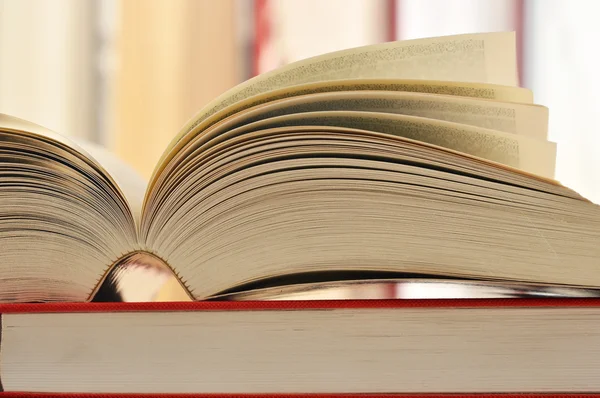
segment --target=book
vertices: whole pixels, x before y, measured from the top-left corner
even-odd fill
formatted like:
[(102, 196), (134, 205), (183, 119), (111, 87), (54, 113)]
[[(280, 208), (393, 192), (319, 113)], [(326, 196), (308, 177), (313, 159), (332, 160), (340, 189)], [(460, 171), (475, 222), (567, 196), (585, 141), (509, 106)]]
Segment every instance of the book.
[(120, 394), (341, 394), (384, 393), (413, 394), (578, 394), (600, 392), (600, 363), (596, 349), (600, 344), (600, 299), (510, 299), (502, 300), (431, 300), (238, 301), (222, 302), (150, 303), (73, 303), (5, 304), (0, 307), (2, 324), (0, 378), (5, 392), (19, 393)]
[[(340, 51), (297, 62), (244, 82), (209, 103), (178, 132), (157, 165), (149, 181), (144, 181), (123, 161), (91, 143), (78, 142), (10, 115), (0, 116), (0, 302), (87, 302), (103, 295), (102, 301), (117, 300), (121, 278), (133, 267), (171, 272), (192, 300), (205, 300), (229, 294), (306, 282), (433, 277), (592, 289), (600, 288), (600, 207), (554, 180), (556, 144), (547, 140), (548, 108), (535, 104), (530, 90), (518, 87), (514, 33), (498, 32), (393, 42)], [(104, 296), (106, 285), (114, 290)]]
[(496, 398), (500, 396), (502, 398), (522, 398), (525, 396), (528, 398), (594, 398), (598, 395), (593, 393), (585, 394), (567, 394), (563, 393), (553, 394), (521, 394), (517, 393), (513, 394), (455, 394), (396, 394), (392, 393), (374, 394), (320, 394), (316, 393), (302, 394), (237, 394), (233, 395), (229, 394), (131, 394), (72, 393), (0, 393), (3, 398), (225, 398), (223, 396), (241, 398), (262, 398), (266, 397), (271, 398), (454, 398), (458, 397), (465, 398)]

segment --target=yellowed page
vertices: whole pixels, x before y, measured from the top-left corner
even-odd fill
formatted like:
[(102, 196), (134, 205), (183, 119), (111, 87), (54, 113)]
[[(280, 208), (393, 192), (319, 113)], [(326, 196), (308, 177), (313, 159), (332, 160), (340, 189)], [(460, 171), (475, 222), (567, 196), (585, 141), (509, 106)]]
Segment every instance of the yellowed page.
[(204, 108), (194, 120), (201, 120), (227, 106), (254, 95), (289, 86), (329, 80), (364, 78), (416, 79), (484, 83), (512, 86), (518, 86), (517, 76), (516, 44), (514, 31), (495, 33), (469, 34), (391, 42), (338, 51), (296, 62), (249, 80), (224, 93)]
[(95, 145), (63, 136), (55, 132), (30, 122), (4, 114), (0, 114), (0, 129), (10, 131), (18, 131), (24, 133), (36, 135), (61, 144), (80, 154), (107, 177), (112, 181), (116, 190), (121, 193), (128, 204), (136, 221), (139, 221), (144, 192), (146, 188), (147, 184), (132, 168), (105, 150)]
[[(555, 171), (556, 147), (555, 143), (523, 136), (449, 122), (404, 115), (369, 112), (323, 111), (279, 116), (251, 123), (227, 132), (232, 136), (269, 128), (292, 126), (333, 126), (360, 129), (401, 136), (457, 151), (515, 168), (546, 178), (553, 179)], [(216, 129), (214, 134), (211, 127), (206, 133), (206, 138), (219, 135)]]
[(148, 187), (149, 191), (153, 189), (157, 177), (162, 172), (166, 165), (193, 137), (215, 123), (243, 110), (269, 102), (290, 97), (320, 93), (344, 91), (387, 91), (437, 94), (450, 96), (474, 98), (525, 104), (533, 104), (533, 93), (527, 88), (478, 83), (425, 80), (389, 79), (348, 79), (346, 80), (326, 81), (297, 85), (283, 88), (256, 95), (235, 103), (201, 120), (192, 119), (193, 123), (189, 130), (183, 130), (180, 140), (173, 141), (170, 148), (164, 152), (154, 171)]
[(424, 80), (390, 79), (348, 79), (346, 80), (324, 81), (287, 87), (256, 95), (235, 103), (194, 124), (193, 131), (200, 131), (221, 120), (245, 109), (269, 102), (291, 97), (314, 94), (344, 91), (386, 91), (431, 94), (479, 99), (484, 99), (505, 102), (527, 104), (533, 104), (533, 94), (531, 90), (525, 88), (479, 83)]
[[(170, 144), (165, 153), (169, 153), (174, 146), (189, 132), (208, 117), (229, 106), (252, 96), (287, 87), (330, 80), (359, 79), (413, 79), (485, 83), (509, 86), (518, 86), (516, 54), (516, 41), (514, 32), (493, 32), (491, 33), (468, 34), (390, 42), (338, 51), (298, 61), (251, 79), (229, 90), (208, 104), (188, 122)], [(153, 174), (149, 188), (153, 187), (153, 181), (164, 160), (166, 155), (161, 158)]]
[(341, 91), (306, 95), (282, 99), (259, 105), (237, 113), (214, 125), (222, 132), (259, 120), (287, 114), (320, 111), (361, 111), (391, 113), (441, 120), (522, 135), (541, 140), (547, 140), (548, 122), (548, 108), (537, 105), (504, 102), (456, 96), (394, 91)]
[(1, 154), (3, 188), (0, 192), (3, 213), (0, 222), (0, 275), (0, 301), (86, 301), (106, 270), (116, 259), (140, 245), (129, 198), (124, 194), (132, 187), (121, 189), (102, 162), (74, 142), (40, 126), (10, 116), (0, 115)]
[(114, 180), (127, 199), (128, 203), (137, 225), (139, 225), (143, 200), (147, 182), (134, 169), (119, 158), (105, 149), (89, 142), (73, 140), (95, 160), (100, 163)]
[[(65, 146), (70, 147), (85, 155), (91, 160), (93, 160), (89, 154), (85, 154), (85, 151), (81, 148), (77, 148), (77, 145), (70, 139), (46, 128), (25, 120), (5, 114), (0, 114), (0, 129), (7, 131), (16, 131), (36, 135), (47, 138), (48, 140), (57, 142)], [(96, 162), (96, 166), (102, 166)]]

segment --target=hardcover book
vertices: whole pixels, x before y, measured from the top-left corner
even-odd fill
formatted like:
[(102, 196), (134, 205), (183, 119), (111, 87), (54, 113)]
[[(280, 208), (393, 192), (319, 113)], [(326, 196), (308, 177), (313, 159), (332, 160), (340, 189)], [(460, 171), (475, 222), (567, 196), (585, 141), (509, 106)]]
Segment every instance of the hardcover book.
[(556, 144), (547, 140), (548, 109), (534, 103), (531, 91), (518, 87), (514, 33), (484, 33), (385, 43), (336, 52), (294, 63), (244, 82), (208, 104), (182, 128), (165, 151), (149, 182), (141, 180), (127, 165), (103, 149), (74, 141), (28, 122), (6, 115), (0, 116), (0, 302), (86, 302), (94, 299), (104, 286), (119, 285), (128, 266), (164, 269), (172, 272), (193, 301), (259, 289), (285, 287), (300, 283), (324, 283), (343, 280), (392, 279), (411, 275), (589, 289), (600, 288), (600, 207), (554, 180)]
[(68, 303), (10, 304), (1, 306), (0, 379), (6, 393), (72, 394), (75, 398), (97, 393), (104, 397), (121, 394), (218, 394), (222, 397), (249, 394), (384, 394), (492, 394), (496, 397), (512, 394), (529, 397), (533, 394), (580, 394), (600, 391), (600, 299), (451, 299), (432, 300), (241, 301), (168, 303)]

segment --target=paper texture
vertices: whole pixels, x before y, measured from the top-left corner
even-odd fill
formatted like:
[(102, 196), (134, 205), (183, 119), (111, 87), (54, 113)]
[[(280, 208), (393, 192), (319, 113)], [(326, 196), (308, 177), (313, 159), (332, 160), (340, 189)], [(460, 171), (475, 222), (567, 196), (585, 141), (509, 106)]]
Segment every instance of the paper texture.
[[(349, 49), (322, 55), (293, 63), (249, 80), (231, 89), (208, 104), (195, 116), (190, 120), (169, 146), (167, 153), (190, 131), (207, 118), (230, 105), (255, 95), (291, 86), (329, 80), (358, 79), (414, 79), (485, 83), (509, 86), (517, 86), (516, 41), (514, 31), (493, 33), (469, 34), (391, 42)], [(151, 179), (150, 188), (152, 188), (154, 179), (164, 160), (164, 155)]]
[[(336, 126), (366, 130), (401, 136), (457, 151), (515, 168), (550, 179), (554, 178), (555, 164), (556, 144), (542, 140), (536, 140), (529, 137), (436, 120), (396, 114), (368, 112), (323, 111), (279, 116), (244, 125), (227, 133), (233, 135), (269, 128), (289, 126)], [(207, 131), (206, 136), (219, 136), (217, 125)]]
[(147, 182), (142, 179), (129, 165), (119, 159), (114, 155), (94, 144), (66, 137), (50, 130), (27, 121), (3, 114), (0, 114), (0, 130), (15, 131), (30, 135), (36, 135), (47, 139), (51, 142), (59, 143), (64, 146), (81, 155), (82, 162), (86, 161), (112, 182), (116, 191), (121, 193), (127, 202), (135, 217), (139, 217), (144, 192), (147, 186)]
[(384, 78), (459, 81), (496, 84), (510, 86), (517, 86), (516, 40), (513, 32), (471, 34), (392, 42), (339, 51), (296, 62), (249, 80), (241, 84), (214, 100), (197, 119), (202, 119), (233, 103), (257, 94), (289, 86), (326, 80), (357, 78)]
[(147, 181), (142, 177), (131, 167), (113, 154), (101, 147), (92, 143), (75, 140), (74, 141), (104, 167), (107, 172), (115, 181), (117, 185), (126, 197), (128, 204), (137, 225), (139, 225), (144, 194), (147, 187)]
[(387, 91), (343, 91), (299, 96), (274, 101), (239, 112), (220, 123), (220, 130), (230, 129), (262, 119), (288, 114), (319, 111), (366, 111), (399, 114), (441, 120), (522, 135), (541, 140), (547, 140), (548, 124), (548, 108), (537, 105), (493, 101), (475, 98), (468, 98), (457, 96), (407, 92)]

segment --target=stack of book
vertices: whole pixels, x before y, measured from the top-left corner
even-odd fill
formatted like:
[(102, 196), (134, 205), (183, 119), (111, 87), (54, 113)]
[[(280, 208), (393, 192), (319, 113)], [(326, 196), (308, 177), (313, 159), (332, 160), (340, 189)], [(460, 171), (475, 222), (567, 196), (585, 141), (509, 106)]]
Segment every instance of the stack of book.
[[(172, 140), (147, 183), (113, 155), (88, 143), (78, 143), (28, 122), (4, 114), (0, 118), (0, 378), (5, 396), (104, 396), (111, 394), (169, 394), (560, 393), (568, 394), (600, 392), (600, 298), (600, 207), (554, 180), (556, 144), (547, 140), (548, 109), (534, 103), (531, 91), (518, 87), (514, 33), (485, 33), (386, 43), (332, 53), (294, 63), (240, 84), (203, 108)], [(370, 284), (397, 284), (427, 279), (472, 286), (492, 286), (514, 292), (559, 291), (561, 297), (424, 300), (303, 300), (307, 292)], [(130, 268), (148, 268), (173, 273), (192, 301), (168, 303), (122, 303), (123, 277)]]

